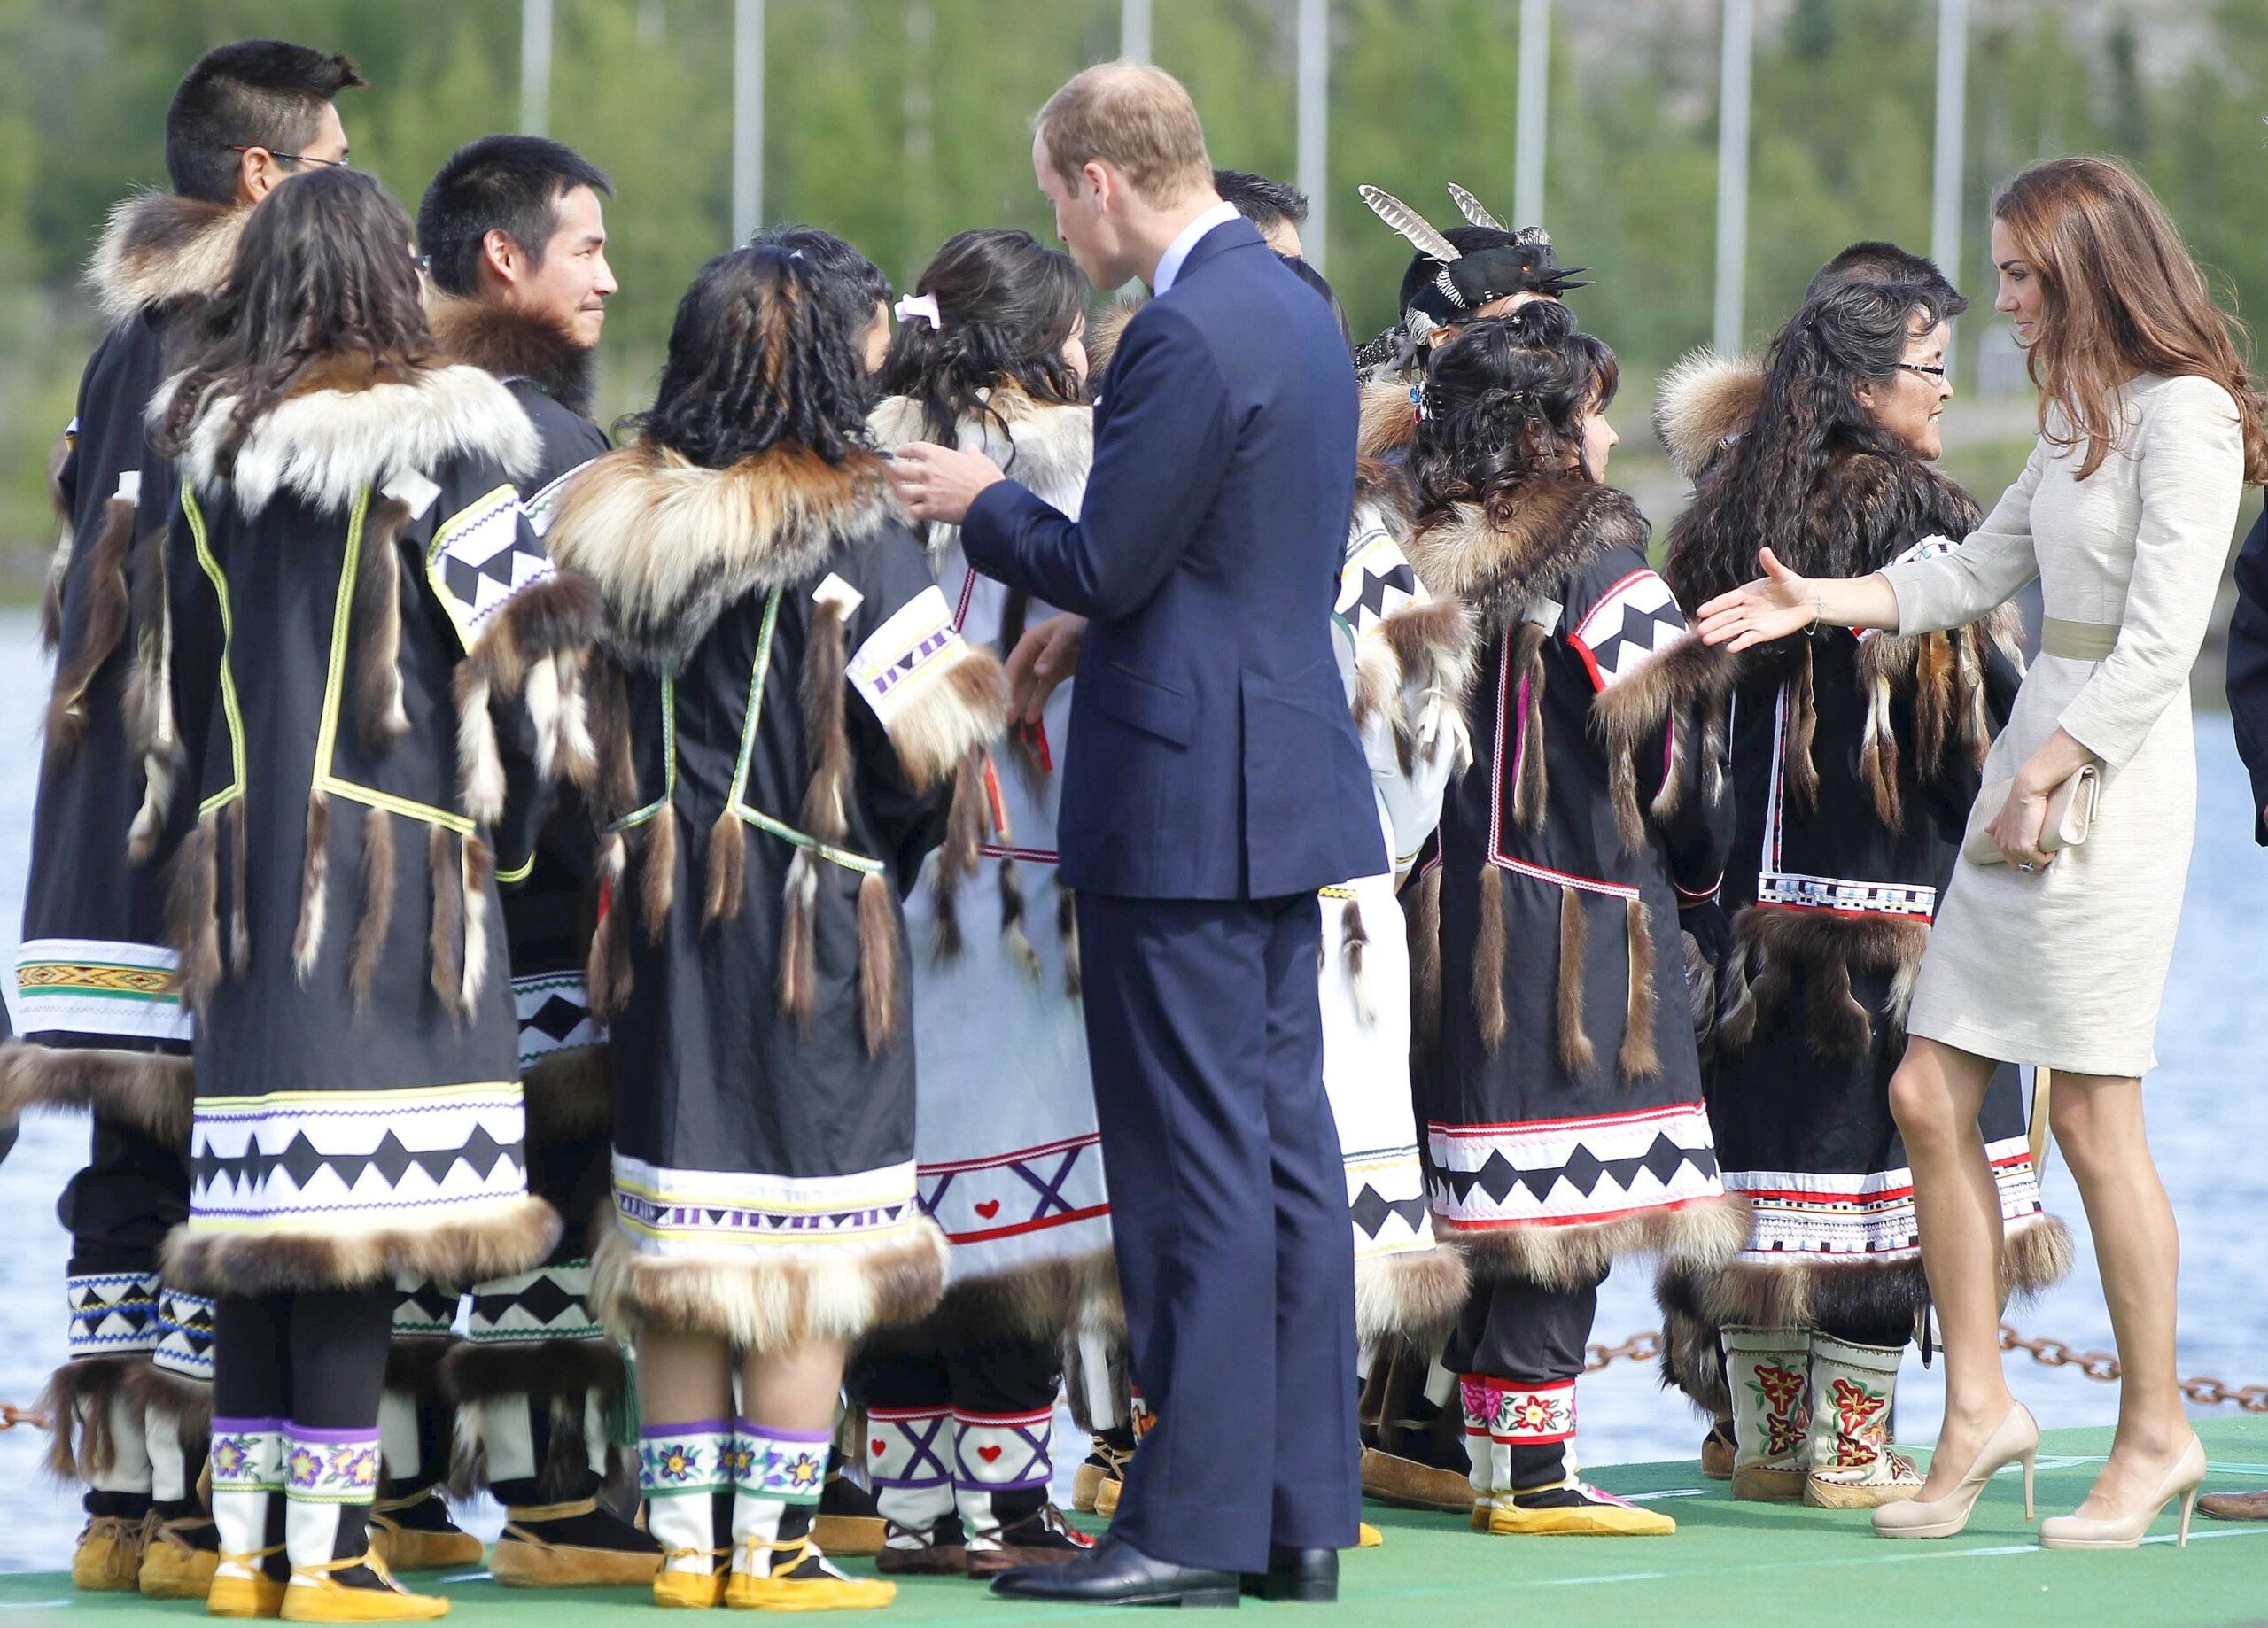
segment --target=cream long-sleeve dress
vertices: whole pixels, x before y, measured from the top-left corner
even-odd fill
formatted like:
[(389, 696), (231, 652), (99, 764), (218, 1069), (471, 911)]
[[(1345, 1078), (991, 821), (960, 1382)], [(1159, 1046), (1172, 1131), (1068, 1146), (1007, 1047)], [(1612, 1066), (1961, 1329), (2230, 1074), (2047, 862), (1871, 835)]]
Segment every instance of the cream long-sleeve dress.
[[(2142, 376), (2124, 388), (2121, 443), (2087, 479), (2077, 479), (2085, 444), (2060, 449), (2043, 438), (1985, 523), (1950, 553), (1885, 569), (1905, 634), (1965, 624), (2039, 578), (2048, 629), (2007, 726), (1992, 748), (1982, 776), (1990, 798), (2060, 726), (2101, 759), (2104, 783), (2091, 837), (2036, 873), (1962, 861), (1942, 902), (1913, 996), (1907, 1031), (1990, 1058), (2105, 1076), (2140, 1076), (2155, 1066), (2154, 1037), (2179, 920), (2195, 822), (2195, 764), (2187, 686), (2233, 539), (2244, 470), (2240, 420), (2231, 395), (2205, 378)], [(2054, 653), (2108, 644), (2101, 660)]]

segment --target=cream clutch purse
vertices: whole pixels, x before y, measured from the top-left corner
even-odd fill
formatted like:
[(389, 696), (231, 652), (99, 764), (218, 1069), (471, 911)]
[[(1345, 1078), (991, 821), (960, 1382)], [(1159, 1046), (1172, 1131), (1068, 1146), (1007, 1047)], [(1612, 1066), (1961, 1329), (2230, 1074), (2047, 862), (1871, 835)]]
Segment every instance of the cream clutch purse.
[[(2084, 844), (2090, 833), (2101, 787), (2100, 766), (2090, 764), (2078, 769), (2049, 795), (2039, 846), (2049, 854)], [(1962, 857), (1979, 864), (2005, 864), (2005, 857), (1987, 829), (2006, 805), (2013, 787), (2013, 779), (1995, 781), (1982, 787), (1972, 807), (1962, 844)]]

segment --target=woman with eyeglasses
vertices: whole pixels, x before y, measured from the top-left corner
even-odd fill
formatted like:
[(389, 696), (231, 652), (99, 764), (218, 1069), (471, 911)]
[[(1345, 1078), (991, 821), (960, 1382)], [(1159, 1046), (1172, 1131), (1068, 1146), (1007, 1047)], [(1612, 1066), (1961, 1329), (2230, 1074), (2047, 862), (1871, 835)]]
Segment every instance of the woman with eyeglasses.
[[(1889, 1427), (1904, 1352), (1929, 1304), (1908, 1159), (1891, 1105), (1909, 998), (1991, 740), (2005, 721), (2018, 679), (2010, 610), (1961, 628), (1898, 635), (1807, 618), (1797, 636), (1723, 657), (1736, 831), (1719, 904), (1703, 901), (1687, 913), (1700, 939), (1725, 947), (1709, 1070), (1710, 1109), (1726, 1186), (1753, 1206), (1748, 1247), (1712, 1274), (1665, 1273), (1661, 1291), (1671, 1322), (1720, 1335), (1728, 1399), (1680, 1364), (1682, 1381), (1732, 1426), (1734, 1498), (1858, 1509), (1911, 1498), (1922, 1484), (1914, 1462), (1889, 1449)], [(1938, 470), (1948, 320), (1966, 306), (1941, 279), (1907, 283), (1848, 282), (1817, 291), (1775, 339), (1762, 375), (1690, 365), (1666, 385), (1659, 415), (1687, 467), (1707, 463), (1696, 500), (1673, 529), (1664, 570), (1682, 604), (1697, 607), (1748, 580), (1759, 544), (1805, 575), (1850, 576), (1950, 547), (1978, 524), (1977, 506)], [(2041, 1209), (2016, 1069), (2002, 1066), (1980, 1078), (1973, 1113), (1990, 1165), (1985, 1199), (2006, 1235), (1999, 1268), (2012, 1290), (2032, 1291), (2062, 1276), (2070, 1258), (2065, 1229)], [(1728, 443), (1719, 434), (1735, 401), (1751, 415)]]

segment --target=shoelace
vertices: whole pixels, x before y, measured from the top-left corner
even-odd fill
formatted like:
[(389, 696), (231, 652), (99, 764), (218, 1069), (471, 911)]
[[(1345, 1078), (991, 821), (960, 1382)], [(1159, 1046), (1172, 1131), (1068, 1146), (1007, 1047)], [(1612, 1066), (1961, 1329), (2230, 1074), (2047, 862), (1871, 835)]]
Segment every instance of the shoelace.
[(81, 1538), (82, 1545), (105, 1537), (111, 1540), (104, 1556), (103, 1576), (107, 1580), (123, 1581), (137, 1576), (141, 1556), (151, 1534), (153, 1513), (139, 1517), (113, 1516), (92, 1516)]
[(544, 1547), (554, 1547), (550, 1539), (527, 1530), (521, 1523), (529, 1522), (540, 1523), (570, 1519), (595, 1513), (598, 1507), (595, 1496), (563, 1503), (512, 1508), (507, 1511), (509, 1518), (502, 1530), (504, 1534), (515, 1539)]
[[(742, 1539), (736, 1547), (750, 1551), (750, 1570), (755, 1575), (773, 1577), (790, 1576), (807, 1560), (817, 1562), (822, 1575), (840, 1578), (813, 1539), (807, 1534), (793, 1539), (767, 1541), (750, 1537)], [(767, 1571), (755, 1572), (754, 1562), (760, 1549), (776, 1556), (786, 1553), (792, 1557), (784, 1567), (774, 1562)]]
[(263, 1562), (269, 1558), (284, 1552), (284, 1546), (279, 1544), (248, 1552), (218, 1551), (218, 1567), (234, 1567), (249, 1574), (254, 1580), (267, 1580)]
[(151, 1535), (151, 1541), (161, 1540), (185, 1554), (195, 1554), (198, 1547), (184, 1534), (201, 1529), (214, 1529), (214, 1523), (208, 1516), (192, 1516), (161, 1521)]
[(292, 1569), (294, 1581), (303, 1576), (315, 1578), (319, 1582), (339, 1587), (347, 1586), (333, 1582), (334, 1574), (359, 1568), (368, 1568), (384, 1589), (407, 1597), (410, 1592), (395, 1578), (374, 1549), (369, 1549), (361, 1555), (304, 1566), (295, 1564)]
[(716, 1570), (715, 1562), (729, 1555), (733, 1552), (728, 1548), (705, 1548), (695, 1547), (682, 1547), (663, 1548), (663, 1570), (667, 1570), (672, 1561), (693, 1558), (706, 1558), (711, 1562), (710, 1571), (712, 1575)]

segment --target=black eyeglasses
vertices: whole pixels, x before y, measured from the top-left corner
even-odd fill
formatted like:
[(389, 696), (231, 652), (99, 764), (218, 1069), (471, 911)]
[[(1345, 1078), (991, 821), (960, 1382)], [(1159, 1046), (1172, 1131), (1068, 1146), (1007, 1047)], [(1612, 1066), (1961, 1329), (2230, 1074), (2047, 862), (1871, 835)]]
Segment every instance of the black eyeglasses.
[(352, 167), (348, 159), (331, 159), (311, 155), (284, 152), (268, 149), (262, 149), (248, 143), (230, 146), (229, 151), (241, 154), (254, 151), (268, 151), (271, 157), (278, 160), (316, 164), (327, 167)]
[(1908, 363), (1901, 361), (1893, 365), (1898, 368), (1932, 377), (1942, 378), (1946, 376), (1947, 369), (1944, 367)]

